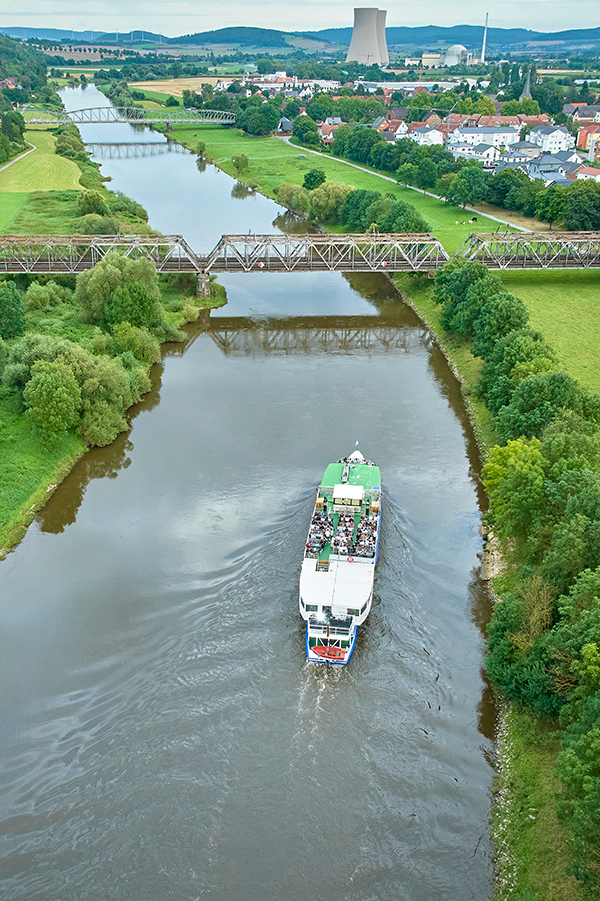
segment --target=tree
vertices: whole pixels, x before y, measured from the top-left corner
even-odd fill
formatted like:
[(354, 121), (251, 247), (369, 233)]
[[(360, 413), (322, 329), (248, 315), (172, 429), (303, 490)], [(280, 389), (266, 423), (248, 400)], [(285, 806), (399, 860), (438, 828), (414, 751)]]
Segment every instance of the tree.
[(297, 212), (307, 213), (310, 208), (310, 200), (308, 192), (305, 188), (294, 183), (285, 183), (278, 186), (275, 190), (278, 202), (289, 209), (293, 210)]
[(489, 458), (483, 469), (483, 484), (490, 497), (491, 509), (491, 520), (494, 526), (503, 537), (519, 540), (522, 544), (527, 538), (531, 530), (539, 526), (546, 517), (547, 504), (544, 487), (545, 472), (540, 440), (536, 438), (529, 440), (519, 438), (515, 440), (508, 440), (505, 447), (495, 446), (491, 448)]
[(62, 363), (39, 361), (33, 365), (31, 378), (25, 388), (23, 395), (24, 402), (34, 422), (44, 431), (50, 434), (60, 433), (76, 423), (81, 405), (81, 391), (71, 370)]
[(407, 162), (402, 164), (397, 171), (397, 179), (399, 184), (408, 185), (414, 185), (416, 181), (418, 168), (416, 165)]
[(556, 185), (552, 185), (537, 194), (535, 209), (537, 218), (541, 220), (549, 223), (551, 227), (554, 222), (562, 219), (565, 200), (565, 189)]
[(297, 116), (294, 120), (292, 134), (296, 138), (302, 143), (308, 145), (319, 145), (320, 138), (317, 127), (316, 122), (308, 116)]
[(325, 172), (321, 169), (313, 169), (306, 173), (303, 182), (303, 187), (309, 191), (317, 188), (326, 181), (326, 177)]
[(105, 317), (107, 324), (111, 326), (126, 321), (135, 327), (142, 327), (155, 326), (162, 321), (162, 308), (155, 294), (150, 292), (143, 284), (132, 282), (120, 286), (113, 291), (109, 301), (105, 308)]
[(25, 331), (25, 327), (24, 310), (22, 298), (12, 281), (10, 282), (0, 283), (0, 338), (7, 339), (14, 338), (23, 335)]
[(528, 324), (529, 315), (524, 303), (518, 298), (505, 291), (493, 295), (486, 300), (473, 324), (473, 340), (472, 351), (474, 355), (483, 357), (485, 359), (491, 354), (497, 341), (514, 330), (523, 328)]
[(451, 184), (448, 199), (453, 202), (465, 208), (467, 204), (471, 205), (479, 203), (486, 198), (487, 192), (486, 176), (482, 168), (479, 163), (473, 163), (469, 162), (460, 170), (455, 181)]
[(300, 105), (299, 101), (295, 99), (290, 99), (286, 104), (284, 111), (285, 115), (288, 119), (293, 120), (299, 115), (300, 111)]
[(198, 141), (196, 145), (196, 153), (198, 157), (203, 158), (206, 147), (206, 145), (204, 141)]
[(582, 405), (576, 382), (564, 372), (551, 372), (524, 379), (514, 391), (510, 403), (500, 409), (496, 418), (499, 432), (502, 442), (521, 436), (531, 437), (541, 435), (546, 426), (555, 418), (568, 410), (578, 411)]
[(160, 291), (158, 285), (158, 276), (155, 268), (151, 261), (145, 258), (134, 260), (112, 251), (104, 257), (93, 269), (84, 272), (77, 276), (76, 291), (76, 299), (79, 303), (85, 320), (89, 322), (105, 323), (106, 308), (111, 299), (113, 291), (126, 284), (135, 282), (143, 285), (156, 300), (160, 300)]
[(321, 186), (310, 192), (310, 199), (313, 215), (320, 221), (326, 223), (335, 223), (339, 222), (339, 214), (349, 193), (355, 189), (351, 186), (340, 183), (325, 182)]
[(231, 159), (235, 169), (238, 175), (239, 176), (244, 169), (248, 168), (249, 164), (249, 160), (247, 156), (243, 154), (234, 155)]
[(566, 190), (562, 196), (563, 201), (562, 208), (562, 215), (567, 229), (577, 231), (590, 231), (600, 229), (600, 184), (589, 180), (578, 180)]
[(417, 169), (415, 181), (416, 185), (424, 190), (424, 194), (429, 189), (434, 189), (438, 178), (438, 169), (434, 161), (430, 158), (426, 157), (419, 162)]
[(85, 190), (80, 192), (77, 198), (77, 204), (81, 216), (89, 214), (97, 214), (101, 216), (107, 215), (109, 211), (108, 205), (102, 194), (98, 191), (92, 190)]
[(24, 120), (21, 114), (14, 110), (10, 109), (2, 112), (1, 123), (1, 133), (7, 136), (10, 140), (18, 143), (22, 143), (25, 126)]

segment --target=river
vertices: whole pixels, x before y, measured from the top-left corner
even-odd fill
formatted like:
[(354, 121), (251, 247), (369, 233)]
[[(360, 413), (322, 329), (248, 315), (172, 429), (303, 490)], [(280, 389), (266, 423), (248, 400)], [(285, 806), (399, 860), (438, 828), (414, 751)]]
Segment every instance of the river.
[[(480, 497), (475, 446), (456, 382), (428, 332), (383, 275), (260, 274), (223, 276), (230, 303), (190, 329), (188, 343), (169, 347), (153, 372), (153, 390), (133, 412), (130, 432), (82, 459), (34, 521), (18, 548), (0, 566), (0, 900), (5, 901), (185, 901), (209, 897), (218, 901), (484, 901), (492, 896), (493, 865), (489, 828), (494, 718), (480, 670), (488, 599), (481, 578)], [(307, 665), (297, 604), (300, 564), (316, 487), (327, 463), (351, 451), (357, 438), (365, 454), (381, 466), (384, 489), (383, 532), (373, 608), (348, 668)], [(169, 153), (119, 160), (94, 147), (113, 188), (131, 195), (148, 209), (152, 227), (182, 235), (197, 251), (211, 248), (222, 232), (273, 231), (281, 209), (262, 196), (232, 197), (233, 181), (210, 165), (200, 172), (191, 153)], [(81, 128), (85, 142), (159, 140), (155, 133), (108, 125)], [(65, 90), (69, 109), (106, 103), (96, 88)]]

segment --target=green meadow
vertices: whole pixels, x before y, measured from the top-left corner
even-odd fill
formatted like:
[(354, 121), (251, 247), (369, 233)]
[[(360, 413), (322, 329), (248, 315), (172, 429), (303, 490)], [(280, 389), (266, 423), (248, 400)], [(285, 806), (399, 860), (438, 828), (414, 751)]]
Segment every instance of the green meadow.
[(20, 212), (27, 203), (30, 197), (29, 193), (0, 192), (0, 233), (6, 233), (12, 231), (15, 220)]
[(473, 216), (456, 207), (412, 189), (397, 185), (395, 181), (383, 178), (374, 171), (348, 164), (328, 154), (316, 155), (303, 148), (291, 145), (279, 138), (247, 136), (238, 130), (219, 127), (182, 126), (173, 128), (172, 135), (192, 150), (196, 149), (197, 141), (202, 140), (206, 145), (206, 155), (224, 171), (235, 177), (235, 169), (231, 161), (232, 155), (243, 154), (249, 158), (249, 167), (240, 174), (243, 181), (256, 183), (267, 196), (275, 198), (274, 189), (282, 183), (292, 182), (302, 184), (305, 174), (312, 169), (321, 168), (329, 181), (350, 184), (357, 187), (391, 194), (415, 206), (429, 224), (432, 232), (444, 245), (449, 252), (455, 251), (473, 230), (495, 231), (498, 224), (479, 213), (477, 224), (469, 224), (468, 219)]
[(56, 138), (49, 131), (30, 130), (25, 132), (25, 139), (36, 146), (35, 151), (21, 158), (0, 173), (0, 193), (15, 193), (20, 194), (36, 191), (80, 189), (79, 180), (82, 172), (75, 162), (58, 155), (54, 151)]
[(598, 364), (600, 341), (600, 271), (594, 270), (507, 272), (502, 274), (502, 280), (510, 292), (522, 298), (529, 310), (531, 325), (542, 333), (557, 354), (561, 364), (568, 373), (592, 390), (600, 393), (600, 368)]

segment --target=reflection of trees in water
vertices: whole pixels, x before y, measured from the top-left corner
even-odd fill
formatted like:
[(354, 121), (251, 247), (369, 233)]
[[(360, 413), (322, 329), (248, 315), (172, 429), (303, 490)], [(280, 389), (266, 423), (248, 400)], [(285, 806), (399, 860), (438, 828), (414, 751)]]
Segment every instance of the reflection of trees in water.
[[(468, 596), (469, 600), (468, 609), (471, 618), (482, 633), (482, 639), (486, 634), (487, 626), (491, 617), (492, 609), (492, 596), (489, 583), (482, 578), (482, 566), (481, 564), (472, 571), (471, 578), (468, 588)], [(478, 727), (481, 734), (490, 741), (494, 741), (497, 715), (496, 699), (493, 690), (488, 682), (484, 667), (482, 667), (481, 676), (483, 683), (482, 697), (477, 706), (478, 722)]]
[[(69, 475), (58, 487), (43, 509), (38, 512), (36, 519), (43, 532), (60, 533), (69, 525), (74, 523), (88, 485), (93, 479), (106, 478), (116, 478), (120, 471), (127, 468), (131, 463), (130, 453), (134, 446), (130, 440), (130, 430), (121, 434), (108, 447), (91, 449), (78, 461)], [(152, 388), (141, 400), (127, 412), (130, 423), (143, 411), (150, 411), (159, 404), (163, 369), (163, 364), (156, 364), (150, 371)]]
[(242, 200), (250, 196), (255, 193), (255, 192), (244, 183), (242, 182), (236, 181), (233, 186), (231, 192), (231, 197), (234, 199), (238, 199)]
[(206, 171), (207, 163), (207, 162), (204, 158), (200, 157), (199, 156), (196, 160), (196, 165), (199, 172), (202, 173)]
[(322, 231), (315, 223), (311, 223), (305, 218), (290, 211), (285, 211), (277, 216), (272, 223), (274, 227), (286, 234), (316, 234)]

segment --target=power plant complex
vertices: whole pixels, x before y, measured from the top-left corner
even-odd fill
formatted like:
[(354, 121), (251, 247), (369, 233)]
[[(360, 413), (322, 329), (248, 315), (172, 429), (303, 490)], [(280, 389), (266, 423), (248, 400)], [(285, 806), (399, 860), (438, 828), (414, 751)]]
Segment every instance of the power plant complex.
[(387, 11), (374, 8), (354, 8), (354, 25), (352, 37), (346, 61), (355, 61), (367, 65), (387, 66), (389, 62), (385, 28)]

